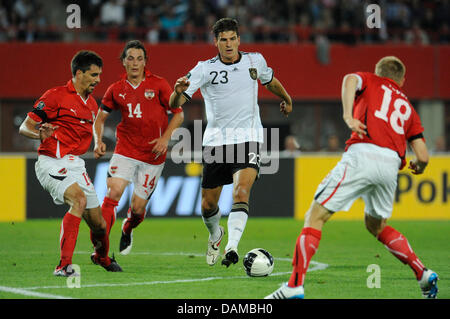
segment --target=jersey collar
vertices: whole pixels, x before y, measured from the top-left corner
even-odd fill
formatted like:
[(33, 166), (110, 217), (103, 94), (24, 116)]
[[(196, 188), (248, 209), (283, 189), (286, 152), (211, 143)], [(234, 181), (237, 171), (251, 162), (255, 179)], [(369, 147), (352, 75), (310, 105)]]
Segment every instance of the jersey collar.
[(224, 62), (221, 58), (220, 54), (218, 54), (218, 57), (221, 62), (226, 65), (231, 65), (239, 63), (242, 57), (242, 53), (239, 51), (238, 50), (238, 55), (239, 55), (238, 59), (234, 62)]
[(85, 105), (88, 101), (90, 97), (90, 93), (85, 100), (76, 90), (73, 83), (73, 81), (72, 79), (67, 82), (66, 86), (69, 92), (73, 93), (78, 95)]
[(73, 82), (71, 78), (67, 83), (66, 86), (69, 92), (76, 93), (77, 93), (77, 92), (73, 84)]
[(393, 79), (386, 77), (384, 77), (382, 78), (387, 80), (394, 85), (395, 85), (396, 88), (400, 89), (400, 85), (395, 81)]

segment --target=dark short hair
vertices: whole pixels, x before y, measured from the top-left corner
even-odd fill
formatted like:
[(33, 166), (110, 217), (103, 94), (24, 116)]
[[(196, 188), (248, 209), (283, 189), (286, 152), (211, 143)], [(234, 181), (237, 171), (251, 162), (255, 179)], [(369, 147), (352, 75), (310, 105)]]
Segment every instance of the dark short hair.
[(95, 65), (99, 67), (100, 68), (103, 66), (103, 62), (101, 57), (96, 53), (92, 51), (86, 50), (80, 50), (82, 51), (77, 52), (72, 59), (71, 64), (71, 72), (74, 77), (77, 71), (77, 70), (81, 70), (83, 73), (90, 69), (91, 65)]
[(230, 18), (222, 18), (215, 23), (212, 29), (216, 40), (221, 32), (230, 31), (235, 31), (238, 36), (239, 36), (239, 25), (237, 21), (237, 20)]
[(142, 42), (138, 40), (132, 40), (128, 42), (127, 42), (120, 56), (120, 59), (121, 61), (125, 59), (127, 55), (127, 50), (131, 48), (141, 49), (144, 53), (144, 57), (146, 61), (147, 59), (147, 52)]

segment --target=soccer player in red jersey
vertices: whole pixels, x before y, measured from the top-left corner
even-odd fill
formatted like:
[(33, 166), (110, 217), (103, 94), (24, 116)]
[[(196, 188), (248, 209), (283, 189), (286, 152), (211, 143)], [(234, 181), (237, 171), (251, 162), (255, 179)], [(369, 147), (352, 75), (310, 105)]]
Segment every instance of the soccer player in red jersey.
[(76, 243), (80, 223), (82, 216), (92, 231), (92, 242), (96, 248), (98, 256), (96, 262), (109, 271), (123, 271), (116, 261), (107, 256), (109, 243), (105, 224), (94, 187), (86, 171), (84, 160), (79, 157), (87, 151), (92, 140), (92, 128), (98, 109), (96, 101), (90, 95), (99, 82), (103, 63), (101, 58), (95, 53), (91, 51), (80, 51), (73, 58), (71, 62), (72, 79), (68, 81), (66, 85), (53, 88), (47, 91), (36, 101), (33, 111), (29, 112), (19, 130), (20, 134), (33, 139), (40, 139), (41, 143), (38, 149), (38, 159), (35, 165), (36, 175), (43, 188), (49, 192), (56, 204), (68, 204), (70, 208), (63, 218), (60, 236), (60, 262), (53, 274), (57, 276), (74, 276), (78, 275), (74, 270), (72, 264), (72, 258)]
[[(102, 111), (98, 113), (94, 123), (95, 157), (99, 158), (105, 154), (106, 146), (102, 140), (105, 121), (113, 110), (121, 111), (122, 119), (116, 130), (117, 143), (109, 165), (107, 183), (107, 192), (102, 205), (102, 212), (107, 224), (108, 234), (115, 221), (115, 212), (119, 201), (128, 183), (134, 183), (134, 190), (127, 216), (122, 225), (122, 233), (119, 248), (121, 254), (125, 255), (129, 253), (132, 247), (132, 231), (143, 221), (146, 211), (146, 206), (156, 186), (164, 166), (168, 145), (173, 131), (180, 126), (184, 118), (182, 107), (174, 108), (169, 108), (169, 100), (172, 90), (167, 81), (163, 78), (153, 74), (146, 68), (147, 58), (147, 52), (143, 44), (137, 40), (133, 40), (126, 43), (120, 58), (126, 72), (122, 79), (110, 85), (103, 98), (101, 107)], [(168, 121), (168, 112), (174, 113), (170, 121)]]
[(343, 80), (342, 91), (343, 119), (352, 132), (341, 160), (318, 187), (310, 208), (305, 216), (304, 227), (297, 240), (293, 260), (293, 270), (290, 280), (265, 298), (270, 299), (304, 298), (303, 284), (309, 263), (318, 248), (324, 223), (337, 211), (348, 211), (356, 199), (361, 197), (365, 203), (365, 224), (369, 232), (403, 263), (409, 265), (413, 271), (425, 298), (436, 298), (438, 277), (436, 273), (426, 268), (416, 255), (405, 237), (398, 231), (387, 224), (387, 219), (391, 217), (397, 182), (398, 170), (405, 166), (406, 141), (408, 142), (416, 158), (410, 162), (409, 168), (413, 174), (422, 174), (429, 161), (429, 156), (423, 136), (423, 128), (418, 115), (401, 89), (405, 80), (405, 66), (398, 58), (391, 56), (383, 57), (376, 65), (375, 73), (359, 72), (346, 75)]

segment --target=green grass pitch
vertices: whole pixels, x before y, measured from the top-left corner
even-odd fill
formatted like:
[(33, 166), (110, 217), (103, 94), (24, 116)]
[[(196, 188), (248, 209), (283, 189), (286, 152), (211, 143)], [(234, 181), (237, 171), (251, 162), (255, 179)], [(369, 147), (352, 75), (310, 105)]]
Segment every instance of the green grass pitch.
[[(304, 222), (288, 218), (250, 218), (239, 248), (240, 262), (227, 269), (219, 263), (212, 267), (207, 265), (204, 257), (208, 235), (201, 218), (151, 218), (146, 219), (134, 232), (134, 243), (132, 251), (127, 257), (118, 254), (121, 219), (117, 220), (111, 232), (110, 250), (124, 269), (124, 273), (110, 273), (90, 262), (91, 247), (88, 226), (82, 221), (73, 261), (81, 268), (80, 288), (68, 288), (66, 278), (54, 277), (52, 273), (59, 260), (59, 232), (61, 220), (31, 220), (21, 223), (0, 223), (0, 299), (45, 298), (156, 299), (260, 299), (278, 288), (279, 284), (288, 280), (292, 269), (291, 260), (296, 239)], [(318, 252), (312, 259), (311, 268), (316, 270), (308, 273), (305, 283), (305, 299), (400, 299), (421, 298), (420, 290), (410, 268), (399, 261), (366, 231), (363, 221), (330, 221), (324, 227)], [(438, 298), (449, 298), (450, 256), (450, 243), (448, 239), (450, 221), (393, 221), (389, 223), (405, 235), (418, 256), (426, 266), (437, 272), (440, 277)], [(271, 252), (275, 259), (274, 273), (270, 276), (262, 278), (251, 278), (246, 275), (242, 265), (242, 260), (246, 252), (260, 246)], [(368, 277), (374, 273), (366, 271), (371, 263), (380, 266), (380, 288), (367, 288)], [(226, 227), (226, 217), (222, 217), (221, 224)], [(221, 248), (226, 245), (226, 235)]]

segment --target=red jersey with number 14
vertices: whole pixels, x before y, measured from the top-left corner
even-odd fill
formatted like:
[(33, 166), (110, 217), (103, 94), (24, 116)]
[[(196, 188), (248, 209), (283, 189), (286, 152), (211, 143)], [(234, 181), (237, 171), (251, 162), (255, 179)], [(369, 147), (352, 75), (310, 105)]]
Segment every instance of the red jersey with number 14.
[(172, 90), (167, 81), (163, 78), (152, 74), (147, 70), (145, 70), (145, 79), (137, 86), (133, 86), (127, 79), (126, 74), (124, 74), (123, 79), (112, 84), (107, 90), (102, 100), (102, 107), (104, 111), (120, 110), (122, 119), (116, 129), (116, 142), (115, 153), (151, 164), (156, 165), (163, 163), (166, 158), (166, 153), (156, 158), (156, 154), (151, 152), (155, 144), (148, 143), (162, 136), (168, 125), (168, 116), (167, 112), (178, 113), (182, 111), (182, 107), (174, 109), (169, 107), (169, 100)]
[(372, 73), (366, 72), (358, 72), (354, 75), (360, 76), (354, 104), (353, 113), (353, 117), (359, 120), (367, 126), (367, 135), (360, 139), (356, 132), (352, 132), (351, 137), (346, 141), (347, 147), (352, 144), (357, 143), (370, 143), (396, 151), (402, 160), (402, 169), (405, 164), (406, 141), (419, 135), (424, 131), (419, 116), (409, 101), (396, 82), (388, 78), (380, 77)]

